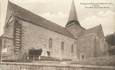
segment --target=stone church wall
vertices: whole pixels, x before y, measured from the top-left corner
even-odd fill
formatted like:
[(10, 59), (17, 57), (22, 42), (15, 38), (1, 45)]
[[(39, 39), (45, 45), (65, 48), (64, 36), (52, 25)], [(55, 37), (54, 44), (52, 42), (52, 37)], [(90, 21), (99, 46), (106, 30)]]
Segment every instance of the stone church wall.
[[(23, 34), (24, 32), (23, 37), (23, 41), (22, 39), (23, 43), (23, 48), (24, 52), (29, 53), (27, 52), (31, 49), (38, 49), (42, 48), (44, 52), (45, 51), (49, 51), (51, 52), (51, 56), (60, 58), (62, 57), (69, 58), (74, 57), (71, 55), (76, 55), (76, 49), (75, 40), (73, 39), (58, 33), (52, 31), (42, 27), (34, 25), (34, 24), (24, 21), (20, 21), (21, 25), (22, 23), (23, 30)], [(52, 47), (50, 50), (49, 46), (49, 42), (50, 38), (52, 41)], [(64, 43), (64, 47), (63, 52), (61, 46), (61, 45), (63, 41)], [(73, 49), (74, 52), (72, 53), (71, 54), (72, 44), (74, 48)], [(45, 53), (42, 55), (46, 55), (46, 53)]]
[(92, 57), (96, 56), (95, 55), (96, 50), (95, 49), (95, 36), (92, 34), (87, 34), (83, 36), (82, 35), (79, 39), (78, 37), (78, 41), (77, 45), (78, 43), (77, 47), (78, 45), (78, 51), (77, 49), (79, 59), (86, 59)]
[(103, 37), (99, 37), (96, 33), (88, 33), (90, 34), (86, 34), (78, 38), (77, 47), (78, 45), (77, 54), (79, 58), (80, 59), (84, 59), (96, 57), (108, 55), (104, 52), (107, 52), (107, 48), (104, 44), (104, 38)]

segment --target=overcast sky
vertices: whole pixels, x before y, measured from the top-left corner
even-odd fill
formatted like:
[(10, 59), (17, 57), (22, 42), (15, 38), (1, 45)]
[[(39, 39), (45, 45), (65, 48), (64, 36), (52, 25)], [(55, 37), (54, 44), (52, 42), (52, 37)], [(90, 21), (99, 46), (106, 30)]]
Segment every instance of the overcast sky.
[[(100, 24), (102, 24), (102, 25), (104, 32), (105, 35), (110, 34), (114, 32), (115, 32), (115, 0), (73, 0), (75, 1), (76, 9), (80, 24), (85, 28), (87, 28), (85, 29), (91, 28)], [(55, 22), (55, 23), (60, 25), (65, 26), (65, 25), (67, 22), (69, 14), (69, 12), (72, 0), (9, 0), (12, 1), (14, 3), (18, 4), (18, 5), (27, 9), (38, 15), (39, 15), (51, 21)], [(109, 8), (86, 8), (88, 5), (88, 7), (90, 6), (94, 6), (91, 4), (85, 4), (88, 3), (107, 3), (99, 6), (104, 6)], [(0, 31), (2, 31), (2, 26), (1, 29)], [(110, 4), (107, 4), (108, 2)]]

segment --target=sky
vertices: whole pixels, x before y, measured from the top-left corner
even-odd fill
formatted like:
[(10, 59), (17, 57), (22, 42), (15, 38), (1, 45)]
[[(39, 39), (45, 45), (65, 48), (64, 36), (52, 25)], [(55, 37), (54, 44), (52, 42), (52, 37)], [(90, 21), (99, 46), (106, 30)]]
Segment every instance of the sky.
[[(82, 26), (87, 29), (94, 27), (100, 24), (102, 25), (104, 33), (104, 35), (107, 35), (112, 33), (115, 32), (115, 0), (74, 0), (76, 8), (78, 19), (81, 25)], [(9, 0), (16, 4), (32, 12), (45, 18), (62, 26), (65, 26), (67, 24), (68, 16), (69, 18), (69, 13), (72, 1), (73, 0)], [(0, 24), (1, 25), (3, 25), (1, 26), (0, 27), (0, 32), (2, 35), (3, 31), (3, 26), (5, 24)], [(102, 8), (103, 7), (105, 8)]]

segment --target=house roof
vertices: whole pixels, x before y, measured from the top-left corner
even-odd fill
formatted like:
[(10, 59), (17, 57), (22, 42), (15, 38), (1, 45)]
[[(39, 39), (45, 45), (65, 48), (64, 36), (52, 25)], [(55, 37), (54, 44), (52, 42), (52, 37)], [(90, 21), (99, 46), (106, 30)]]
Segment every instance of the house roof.
[(67, 30), (65, 30), (67, 29), (59, 25), (57, 25), (57, 24), (50, 21), (46, 19), (31, 12), (15, 4), (11, 2), (9, 2), (8, 7), (8, 9), (13, 11), (13, 15), (19, 18), (29, 22), (36, 25), (43, 27), (47, 29), (58, 33), (69, 37), (74, 38), (74, 36)]

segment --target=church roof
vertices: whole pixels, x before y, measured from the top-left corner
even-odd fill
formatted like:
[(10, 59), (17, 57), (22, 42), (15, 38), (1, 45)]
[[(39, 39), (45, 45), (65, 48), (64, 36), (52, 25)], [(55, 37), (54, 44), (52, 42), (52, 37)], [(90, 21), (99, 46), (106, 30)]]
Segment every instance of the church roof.
[(101, 31), (102, 30), (102, 26), (100, 25), (98, 25), (92, 28), (88, 29), (87, 29), (85, 33), (89, 33)]
[(76, 14), (76, 9), (75, 5), (74, 0), (73, 0), (71, 6), (69, 16), (67, 25), (70, 24), (72, 23), (70, 22), (77, 22), (75, 23), (80, 25), (78, 21), (77, 12)]
[(85, 31), (80, 34), (81, 38), (82, 36), (83, 35), (90, 34), (91, 33), (95, 33), (100, 37), (104, 37), (104, 35), (101, 24), (99, 25), (98, 25), (92, 28), (85, 30), (83, 30)]
[(48, 20), (46, 20), (46, 19), (31, 12), (21, 7), (20, 7), (13, 3), (9, 2), (8, 7), (9, 9), (13, 11), (13, 15), (19, 18), (29, 22), (31, 23), (45, 28), (58, 33), (69, 37), (74, 38), (74, 36), (67, 30), (65, 30), (67, 29), (63, 27), (52, 22)]

